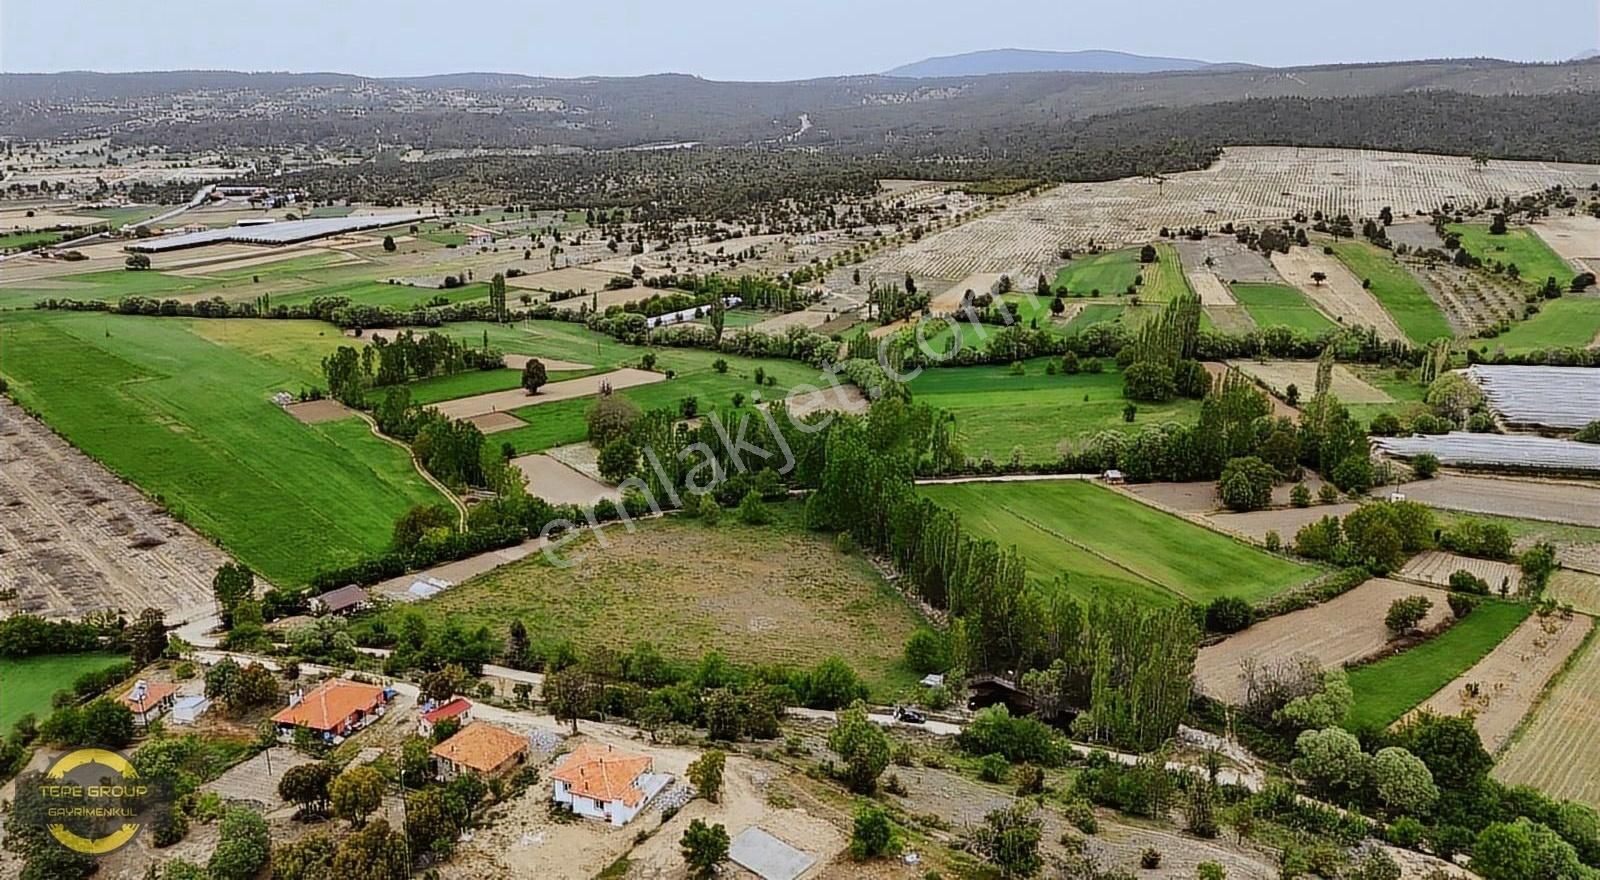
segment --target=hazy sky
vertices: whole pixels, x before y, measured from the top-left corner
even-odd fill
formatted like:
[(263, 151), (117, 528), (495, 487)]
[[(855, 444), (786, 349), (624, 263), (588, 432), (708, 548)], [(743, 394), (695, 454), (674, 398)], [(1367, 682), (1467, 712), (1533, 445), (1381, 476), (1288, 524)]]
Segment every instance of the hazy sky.
[(1562, 60), (1600, 45), (1600, 0), (1341, 0), (1335, 3), (1233, 4), (1191, 0), (909, 0), (590, 0), (463, 0), (204, 0), (0, 0), (0, 71), (205, 69), (335, 71), (377, 76), (470, 71), (515, 72), (549, 76), (628, 75), (673, 71), (720, 79), (788, 79), (879, 71), (924, 57), (997, 47), (1052, 49), (1108, 48), (1140, 53), (1275, 65), (1484, 55), (1517, 60)]

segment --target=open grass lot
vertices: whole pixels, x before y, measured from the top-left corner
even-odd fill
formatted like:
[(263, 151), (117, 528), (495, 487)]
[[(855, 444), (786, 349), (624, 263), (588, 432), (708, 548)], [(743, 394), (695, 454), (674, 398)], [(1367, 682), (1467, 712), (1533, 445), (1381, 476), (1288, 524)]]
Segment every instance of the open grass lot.
[(1066, 574), (1069, 591), (1078, 596), (1099, 592), (1156, 604), (1182, 599), (1201, 604), (1219, 596), (1233, 596), (1254, 602), (1314, 578), (1318, 570), (1269, 554), (1179, 518), (1161, 512), (1108, 489), (1083, 481), (1024, 481), (923, 486), (919, 490), (937, 502), (958, 511), (967, 530), (1020, 548), (1035, 583), (1045, 586)]
[(799, 503), (772, 506), (773, 525), (747, 526), (726, 515), (717, 526), (679, 517), (643, 522), (631, 533), (619, 525), (605, 529), (603, 546), (592, 536), (581, 537), (559, 551), (569, 567), (558, 567), (540, 554), (462, 584), (414, 607), (436, 620), (453, 617), (473, 625), (485, 624), (503, 638), (512, 619), (522, 620), (535, 644), (571, 640), (581, 649), (602, 645), (623, 651), (642, 641), (654, 642), (667, 656), (690, 661), (713, 649), (740, 663), (809, 666), (831, 655), (841, 656), (868, 681), (875, 694), (886, 696), (915, 682), (917, 676), (900, 664), (903, 644), (919, 624), (919, 616), (862, 556), (837, 551), (831, 536), (803, 531)]
[[(412, 401), (421, 404), (431, 404), (459, 398), (520, 387), (521, 370), (507, 368), (494, 370), (473, 370), (452, 375), (435, 377), (410, 383), (409, 387)], [(547, 371), (548, 382), (555, 382), (589, 375), (597, 371)], [(367, 398), (375, 403), (382, 400), (389, 390), (386, 386), (370, 389)]]
[(1311, 335), (1317, 335), (1335, 328), (1335, 324), (1314, 308), (1301, 291), (1289, 285), (1265, 283), (1241, 283), (1232, 284), (1231, 289), (1235, 297), (1259, 327), (1284, 326)]
[(65, 233), (58, 231), (49, 231), (31, 230), (0, 234), (0, 250), (9, 250), (15, 248), (22, 248), (37, 245), (48, 245), (63, 240)]
[(272, 304), (285, 306), (308, 303), (318, 297), (346, 297), (356, 304), (372, 306), (387, 306), (402, 309), (431, 304), (439, 299), (452, 304), (488, 298), (488, 284), (474, 283), (451, 289), (437, 289), (396, 284), (373, 280), (356, 280), (311, 289), (306, 291), (272, 297)]
[(316, 363), (342, 340), (332, 327), (309, 322), (191, 320), (78, 313), (29, 313), (8, 320), (3, 332), (6, 355), (3, 368), (15, 396), (75, 445), (145, 491), (164, 500), (169, 508), (274, 582), (297, 584), (322, 569), (382, 550), (390, 541), (394, 519), (413, 504), (443, 501), (416, 473), (404, 452), (370, 435), (365, 424), (355, 418), (305, 426), (269, 402), (272, 392), (322, 384)]
[(51, 697), (55, 691), (71, 687), (75, 679), (85, 673), (105, 668), (127, 659), (124, 655), (105, 653), (45, 655), (21, 658), (0, 658), (0, 704), (0, 728), (9, 731), (19, 718), (30, 712), (41, 721), (52, 712)]
[(1121, 316), (1127, 307), (1121, 302), (1090, 301), (1086, 303), (1073, 319), (1068, 324), (1065, 330), (1069, 333), (1077, 332), (1098, 323), (1115, 320)]
[(1442, 312), (1416, 278), (1387, 251), (1365, 242), (1345, 241), (1333, 245), (1336, 255), (1357, 277), (1369, 282), (1371, 292), (1413, 344), (1424, 345), (1435, 339), (1453, 337), (1453, 331)]
[(1103, 295), (1113, 295), (1123, 293), (1136, 284), (1142, 266), (1137, 249), (1126, 249), (1098, 254), (1079, 256), (1057, 272), (1052, 286), (1055, 290), (1088, 295), (1097, 290)]
[(1158, 261), (1144, 266), (1139, 293), (1142, 302), (1166, 302), (1191, 291), (1178, 251), (1170, 244), (1160, 243), (1155, 245)]
[(1181, 399), (1165, 404), (1138, 404), (1134, 422), (1124, 422), (1123, 376), (1109, 360), (1105, 372), (1046, 375), (1047, 359), (1035, 359), (1024, 363), (1025, 375), (1011, 375), (1009, 366), (990, 366), (928, 369), (910, 382), (914, 400), (955, 414), (958, 440), (965, 454), (976, 459), (988, 454), (998, 461), (1007, 461), (1019, 446), (1025, 462), (1055, 461), (1059, 456), (1059, 444), (1101, 430), (1138, 431), (1149, 425), (1172, 421), (1189, 422), (1198, 418), (1199, 402)]
[(1502, 348), (1509, 354), (1566, 347), (1581, 348), (1593, 345), (1600, 339), (1600, 296), (1567, 294), (1557, 299), (1542, 302), (1540, 312), (1527, 320), (1516, 323), (1508, 331), (1490, 339), (1474, 340), (1474, 346), (1491, 353)]
[(1547, 278), (1554, 277), (1565, 291), (1576, 274), (1575, 270), (1548, 246), (1533, 230), (1512, 227), (1503, 235), (1490, 235), (1488, 225), (1472, 224), (1452, 224), (1446, 228), (1460, 236), (1463, 248), (1486, 263), (1497, 262), (1516, 265), (1522, 278), (1535, 286), (1542, 286)]
[(1349, 677), (1356, 698), (1344, 725), (1351, 730), (1384, 729), (1469, 669), (1511, 633), (1531, 612), (1531, 605), (1490, 599), (1439, 635), (1396, 655), (1352, 670)]

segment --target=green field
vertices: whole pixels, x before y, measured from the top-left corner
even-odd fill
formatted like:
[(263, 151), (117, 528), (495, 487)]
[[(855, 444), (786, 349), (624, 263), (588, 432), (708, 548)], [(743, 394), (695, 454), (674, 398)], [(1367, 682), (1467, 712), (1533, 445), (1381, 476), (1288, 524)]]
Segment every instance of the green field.
[(1139, 288), (1140, 301), (1159, 303), (1165, 302), (1192, 291), (1183, 269), (1180, 257), (1176, 248), (1169, 244), (1160, 243), (1155, 245), (1158, 256), (1157, 262), (1143, 267), (1143, 280)]
[[(570, 640), (581, 650), (601, 645), (624, 651), (643, 641), (654, 642), (666, 656), (689, 662), (714, 649), (738, 663), (810, 666), (833, 654), (846, 659), (881, 700), (910, 688), (919, 677), (901, 664), (903, 644), (921, 622), (918, 614), (863, 556), (838, 551), (832, 537), (804, 530), (800, 503), (770, 505), (775, 521), (769, 526), (747, 526), (728, 514), (715, 526), (678, 516), (640, 523), (632, 532), (618, 525), (605, 529), (603, 546), (589, 534), (560, 549), (561, 568), (541, 553), (461, 584), (414, 607), (436, 622), (453, 618), (471, 626), (486, 625), (503, 638), (512, 619), (523, 621), (535, 646)], [(408, 609), (385, 612), (392, 633), (396, 617)]]
[(1357, 277), (1370, 282), (1371, 292), (1413, 344), (1424, 345), (1438, 338), (1453, 338), (1453, 331), (1438, 306), (1412, 274), (1388, 251), (1363, 242), (1349, 241), (1333, 244), (1336, 255)]
[(385, 306), (403, 309), (432, 304), (438, 298), (452, 304), (488, 298), (488, 283), (474, 283), (451, 289), (438, 289), (396, 284), (373, 280), (354, 280), (271, 297), (270, 304), (287, 306), (308, 303), (317, 297), (348, 297), (352, 303), (373, 306)]
[(1086, 303), (1067, 325), (1065, 329), (1067, 333), (1075, 333), (1095, 324), (1118, 319), (1128, 307), (1122, 303), (1114, 301), (1110, 302), (1093, 301)]
[(1510, 634), (1531, 612), (1531, 605), (1490, 599), (1439, 635), (1396, 655), (1352, 670), (1348, 676), (1356, 698), (1344, 726), (1352, 730), (1385, 728), (1465, 672)]
[(1259, 327), (1285, 326), (1310, 336), (1317, 336), (1334, 329), (1336, 325), (1315, 308), (1300, 290), (1290, 285), (1266, 283), (1246, 283), (1236, 282), (1231, 285), (1232, 293)]
[(442, 503), (440, 496), (416, 474), (405, 452), (372, 436), (363, 422), (353, 418), (308, 427), (275, 408), (268, 400), (273, 392), (321, 385), (319, 358), (345, 341), (331, 325), (302, 321), (197, 320), (119, 316), (89, 313), (25, 313), (9, 319), (0, 334), (6, 350), (2, 367), (13, 395), (74, 444), (150, 494), (274, 582), (297, 585), (322, 569), (383, 550), (390, 540), (394, 519), (415, 503)]
[(125, 655), (106, 653), (44, 655), (21, 658), (0, 658), (0, 701), (0, 731), (9, 732), (17, 720), (26, 714), (33, 713), (40, 722), (52, 712), (51, 698), (55, 691), (72, 687), (74, 680), (84, 673), (99, 670), (127, 660)]
[(1063, 574), (1073, 595), (1109, 594), (1162, 605), (1183, 599), (1200, 605), (1220, 596), (1232, 596), (1255, 602), (1312, 579), (1318, 570), (1267, 553), (1085, 481), (1045, 481), (974, 483), (920, 486), (919, 492), (960, 514), (964, 529), (973, 534), (992, 538), (1004, 545), (1017, 545), (1027, 562), (1031, 582), (1046, 588)]
[(1575, 270), (1557, 254), (1533, 231), (1525, 228), (1511, 228), (1503, 235), (1491, 235), (1487, 225), (1473, 224), (1451, 224), (1446, 229), (1460, 236), (1462, 247), (1488, 265), (1493, 262), (1516, 265), (1523, 280), (1535, 286), (1542, 286), (1548, 278), (1554, 277), (1563, 290), (1567, 289), (1576, 274)]
[(1198, 418), (1199, 402), (1182, 399), (1164, 404), (1138, 404), (1134, 422), (1124, 422), (1123, 380), (1120, 371), (1107, 359), (1105, 373), (1046, 374), (1047, 357), (1025, 362), (1025, 375), (1012, 375), (1008, 366), (981, 366), (924, 370), (909, 383), (915, 401), (955, 414), (958, 441), (967, 457), (980, 458), (986, 454), (1002, 464), (1010, 459), (1013, 449), (1020, 446), (1024, 462), (1057, 461), (1060, 444), (1100, 430), (1135, 431), (1168, 421), (1191, 422)]
[(38, 245), (48, 245), (64, 240), (66, 234), (62, 231), (48, 230), (28, 230), (0, 234), (0, 250), (8, 250), (16, 248), (23, 248)]
[(1590, 346), (1600, 339), (1600, 296), (1567, 294), (1558, 299), (1540, 301), (1540, 312), (1531, 318), (1514, 324), (1508, 331), (1490, 339), (1474, 340), (1474, 346), (1491, 353), (1501, 348), (1512, 354), (1566, 347), (1581, 348)]
[(1103, 295), (1121, 295), (1136, 284), (1142, 265), (1139, 261), (1139, 249), (1127, 249), (1077, 257), (1057, 272), (1052, 286), (1054, 290), (1087, 295), (1097, 290)]

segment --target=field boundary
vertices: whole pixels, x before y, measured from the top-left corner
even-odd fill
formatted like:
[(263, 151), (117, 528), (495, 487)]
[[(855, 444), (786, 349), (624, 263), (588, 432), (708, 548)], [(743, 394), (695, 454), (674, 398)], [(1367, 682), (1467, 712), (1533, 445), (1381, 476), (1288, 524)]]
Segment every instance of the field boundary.
[(1556, 673), (1550, 676), (1519, 722), (1493, 756), (1497, 762), (1516, 745), (1552, 693), (1562, 684), (1579, 661), (1595, 645), (1597, 634), (1600, 629), (1600, 622), (1596, 622), (1577, 647), (1569, 653)]
[(1182, 602), (1191, 602), (1187, 596), (1171, 585), (1150, 575), (1145, 574), (1093, 548), (1067, 537), (1054, 529), (1048, 527), (1021, 513), (1011, 512), (1019, 519), (1042, 532), (1090, 554), (1114, 567), (1132, 574), (1137, 578), (1148, 582), (1173, 595)]
[(448, 499), (458, 512), (459, 527), (462, 531), (466, 531), (469, 512), (465, 503), (457, 494), (427, 471), (411, 446), (397, 439), (382, 433), (374, 419), (366, 413), (358, 410), (351, 410), (367, 424), (373, 436), (405, 450), (416, 471), (420, 476)]

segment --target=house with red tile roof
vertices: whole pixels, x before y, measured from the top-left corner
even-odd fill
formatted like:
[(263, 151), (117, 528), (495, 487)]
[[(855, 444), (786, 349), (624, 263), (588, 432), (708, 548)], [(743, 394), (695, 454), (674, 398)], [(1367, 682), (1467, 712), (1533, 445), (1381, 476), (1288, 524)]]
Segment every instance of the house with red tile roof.
[(436, 723), (448, 719), (455, 719), (460, 727), (464, 727), (472, 721), (471, 711), (474, 705), (468, 700), (458, 696), (425, 711), (419, 716), (418, 734), (426, 738), (432, 738)]
[(176, 684), (161, 682), (148, 682), (141, 679), (126, 693), (120, 698), (120, 702), (129, 708), (138, 723), (146, 725), (171, 709), (175, 702), (178, 688)]
[(337, 742), (383, 715), (392, 696), (385, 688), (339, 678), (331, 678), (323, 682), (308, 693), (291, 697), (291, 705), (273, 716), (280, 737), (292, 737), (298, 729), (305, 729), (324, 738)]
[(609, 745), (586, 741), (567, 756), (560, 766), (550, 774), (554, 781), (553, 800), (581, 816), (603, 819), (616, 826), (621, 826), (632, 820), (650, 800), (672, 780), (669, 774), (653, 772), (653, 759), (647, 756), (623, 752)]
[(483, 722), (474, 722), (431, 749), (437, 778), (441, 781), (449, 781), (466, 772), (472, 772), (484, 777), (495, 777), (507, 775), (523, 764), (530, 749), (528, 737), (500, 727)]

